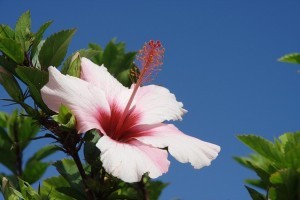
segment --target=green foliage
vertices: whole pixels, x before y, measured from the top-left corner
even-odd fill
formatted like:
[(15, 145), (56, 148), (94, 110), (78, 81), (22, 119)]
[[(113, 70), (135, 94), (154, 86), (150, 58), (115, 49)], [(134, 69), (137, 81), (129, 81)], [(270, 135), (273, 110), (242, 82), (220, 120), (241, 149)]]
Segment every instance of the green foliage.
[(245, 186), (248, 191), (250, 195), (253, 200), (267, 200), (265, 196), (254, 189), (250, 187), (246, 186)]
[[(244, 166), (256, 172), (260, 179), (258, 180), (248, 180), (247, 183), (261, 188), (267, 190), (267, 195), (264, 199), (280, 200), (300, 198), (300, 163), (299, 159), (300, 151), (300, 132), (296, 132), (294, 133), (286, 133), (280, 136), (279, 139), (275, 139), (273, 143), (263, 138), (253, 135), (243, 135), (237, 136), (241, 141), (257, 153), (246, 157), (235, 157), (235, 160)], [(261, 199), (262, 197), (258, 192), (251, 188), (247, 187), (247, 189), (253, 199)]]
[(11, 116), (0, 111), (0, 152), (1, 150), (0, 159), (0, 163), (7, 167), (11, 171), (13, 175), (21, 177), (29, 183), (33, 183), (39, 180), (44, 173), (49, 164), (46, 162), (42, 162), (42, 158), (43, 159), (57, 151), (57, 146), (46, 146), (39, 150), (32, 156), (28, 159), (25, 165), (24, 170), (22, 165), (23, 155), (23, 151), (27, 148), (30, 143), (32, 138), (36, 136), (40, 129), (35, 120), (32, 119), (32, 118), (21, 115), (15, 110)]
[(10, 96), (13, 99), (17, 102), (20, 102), (24, 100), (23, 94), (21, 88), (15, 78), (10, 73), (6, 71), (4, 72), (0, 70), (0, 84), (5, 88), (7, 92)]
[[(105, 65), (110, 73), (124, 85), (128, 87), (132, 84), (129, 73), (133, 68), (138, 75), (138, 69), (133, 63), (136, 52), (125, 52), (125, 43), (111, 40), (103, 50), (98, 44), (89, 44), (89, 48), (79, 50), (65, 59), (70, 42), (76, 31), (72, 29), (60, 31), (44, 39), (44, 34), (53, 21), (45, 22), (36, 32), (32, 32), (30, 11), (27, 11), (21, 15), (17, 22), (14, 29), (6, 25), (0, 25), (0, 67), (0, 82), (12, 99), (7, 100), (21, 105), (27, 114), (15, 111), (10, 115), (0, 111), (0, 163), (9, 170), (9, 174), (0, 173), (0, 178), (2, 182), (1, 189), (5, 199), (14, 200), (20, 199), (33, 200), (50, 200), (64, 199), (68, 200), (101, 199), (147, 199), (154, 200), (158, 199), (161, 191), (168, 185), (159, 181), (152, 181), (145, 175), (139, 183), (126, 183), (107, 173), (103, 167), (100, 158), (100, 150), (95, 146), (101, 135), (98, 130), (92, 130), (82, 135), (77, 134), (75, 117), (67, 107), (62, 104), (57, 115), (45, 105), (41, 96), (41, 88), (49, 81), (49, 74), (46, 69), (50, 66), (58, 67), (63, 63), (61, 73), (80, 78), (81, 68), (81, 58), (85, 57), (100, 65)], [(48, 178), (42, 182), (37, 191), (33, 189), (30, 185), (40, 180), (50, 163), (43, 160), (57, 151), (58, 149), (66, 153), (73, 159), (63, 159), (52, 164), (60, 175)], [(46, 137), (53, 138), (58, 145), (49, 145), (36, 150), (28, 159), (24, 160), (23, 153), (33, 140)], [(40, 126), (52, 132), (40, 137), (36, 135), (40, 130)], [(85, 163), (84, 164), (79, 156), (82, 149)]]
[(24, 60), (24, 52), (22, 48), (21, 44), (14, 40), (7, 38), (0, 38), (0, 51), (2, 51), (4, 55), (6, 55), (11, 59), (17, 63), (20, 64), (22, 64)]
[(39, 28), (39, 29), (35, 35), (35, 38), (32, 45), (31, 50), (31, 58), (32, 60), (34, 56), (37, 56), (38, 58), (39, 51), (38, 47), (42, 40), (44, 33), (47, 29), (52, 23), (52, 21), (50, 21), (45, 23)]
[(150, 200), (158, 200), (160, 195), (164, 188), (165, 188), (170, 184), (166, 183), (165, 183), (161, 181), (152, 181), (149, 179), (146, 184), (146, 191), (150, 192), (149, 193), (149, 196)]
[(16, 24), (15, 31), (15, 39), (21, 46), (23, 51), (27, 52), (31, 44), (33, 39), (33, 35), (31, 32), (31, 20), (30, 13), (28, 10), (27, 12), (23, 13), (20, 17)]
[(296, 64), (300, 64), (300, 53), (292, 53), (285, 55), (278, 59), (280, 60), (278, 61), (285, 62)]
[(53, 116), (52, 118), (62, 126), (68, 128), (74, 128), (75, 126), (75, 122), (76, 124), (75, 118), (73, 114), (71, 112), (66, 106), (62, 105), (61, 106), (59, 110), (59, 112), (58, 114)]
[[(53, 164), (62, 177), (68, 182), (69, 186), (69, 188), (60, 188), (60, 192), (61, 192), (68, 196), (78, 199), (86, 199), (86, 196), (83, 188), (84, 188), (80, 173), (79, 172), (76, 164), (74, 160), (70, 159), (63, 159), (59, 161), (58, 161)], [(70, 192), (70, 188), (71, 186), (71, 190)]]
[(36, 104), (40, 106), (44, 111), (48, 113), (52, 113), (48, 108), (43, 101), (41, 97), (41, 93), (40, 91), (43, 86), (48, 82), (49, 78), (48, 72), (38, 70), (38, 69), (20, 66), (16, 68), (16, 73), (20, 78), (28, 87), (30, 91), (30, 93)]
[(136, 52), (131, 52), (125, 53), (125, 43), (120, 42), (118, 43), (117, 44), (115, 40), (111, 40), (107, 45), (103, 51), (99, 45), (93, 44), (89, 44), (89, 48), (99, 51), (100, 53), (92, 59), (92, 61), (99, 65), (104, 65), (112, 75), (118, 79), (123, 85), (129, 87), (132, 83), (129, 76), (130, 69), (134, 67), (134, 66), (133, 62), (135, 58)]
[(0, 24), (0, 38), (5, 38), (14, 39), (15, 35), (14, 30), (12, 29), (7, 25), (2, 24), (1, 26)]
[(66, 74), (77, 77), (79, 77), (80, 73), (80, 66), (78, 62), (78, 58), (85, 57), (89, 59), (93, 59), (94, 58), (101, 53), (100, 51), (91, 49), (81, 49), (67, 58), (63, 65), (61, 72), (61, 73)]
[(49, 66), (53, 66), (58, 67), (62, 62), (67, 52), (68, 47), (71, 40), (76, 30), (74, 29), (71, 29), (67, 30), (61, 31), (52, 35), (46, 39), (39, 53), (39, 60), (41, 67), (42, 70), (46, 70)]

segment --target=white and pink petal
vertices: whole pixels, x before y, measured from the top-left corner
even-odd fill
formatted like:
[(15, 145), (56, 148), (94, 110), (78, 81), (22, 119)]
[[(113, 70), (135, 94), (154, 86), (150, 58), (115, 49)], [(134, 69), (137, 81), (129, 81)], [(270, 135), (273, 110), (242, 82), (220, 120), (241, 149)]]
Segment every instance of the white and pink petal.
[(81, 58), (81, 76), (80, 78), (102, 89), (107, 97), (107, 98), (112, 99), (119, 97), (120, 93), (124, 93), (124, 90), (128, 91), (128, 88), (124, 87), (121, 83), (108, 72), (107, 68), (102, 65), (100, 66), (94, 63), (90, 60), (86, 58), (82, 57), (84, 58)]
[(49, 67), (49, 81), (41, 90), (42, 99), (49, 108), (55, 112), (58, 112), (60, 107), (62, 104), (66, 106), (71, 110), (74, 115), (76, 119), (77, 125), (77, 129), (79, 133), (85, 132), (94, 128), (103, 131), (100, 123), (101, 119), (101, 113), (104, 115), (110, 115), (110, 108), (105, 96), (104, 92), (99, 88), (85, 81), (78, 78), (66, 75), (61, 74), (55, 67)]
[(182, 120), (182, 115), (187, 112), (183, 107), (182, 103), (177, 101), (175, 95), (173, 94), (167, 89), (163, 87), (154, 85), (144, 86), (139, 88), (135, 97), (135, 106), (138, 111), (142, 113), (142, 117), (140, 123), (143, 124), (150, 124), (159, 123), (163, 122), (167, 120)]
[(126, 182), (136, 182), (140, 181), (142, 177), (145, 173), (149, 173), (149, 177), (156, 178), (167, 172), (169, 167), (170, 163), (167, 158), (168, 154), (167, 151), (150, 146), (142, 143), (136, 140), (133, 140), (127, 143), (121, 143), (117, 141), (113, 140), (107, 136), (102, 136), (99, 140), (96, 146), (100, 149), (101, 153), (100, 157), (103, 164), (103, 166), (108, 173)]
[(154, 147), (163, 148), (168, 147), (168, 150), (171, 155), (180, 162), (185, 163), (189, 162), (194, 168), (199, 169), (205, 166), (209, 166), (213, 160), (217, 157), (220, 150), (220, 147), (217, 145), (203, 141), (193, 137), (187, 135), (183, 133), (179, 130), (173, 125), (169, 124), (159, 124), (155, 125), (142, 125), (138, 128), (141, 130), (139, 136), (135, 138), (145, 144), (151, 145)]

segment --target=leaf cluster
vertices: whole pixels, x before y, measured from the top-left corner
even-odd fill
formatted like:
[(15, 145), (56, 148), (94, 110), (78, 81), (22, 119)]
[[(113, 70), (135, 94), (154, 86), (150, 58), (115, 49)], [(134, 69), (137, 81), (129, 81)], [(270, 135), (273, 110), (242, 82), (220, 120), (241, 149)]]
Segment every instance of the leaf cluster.
[(8, 177), (11, 181), (15, 182), (17, 176), (25, 180), (31, 184), (39, 180), (46, 170), (50, 163), (42, 161), (46, 157), (54, 153), (57, 149), (56, 147), (52, 145), (44, 147), (38, 150), (24, 162), (23, 154), (24, 150), (28, 147), (32, 139), (39, 133), (40, 127), (35, 120), (28, 116), (20, 115), (16, 109), (11, 115), (0, 111), (0, 163), (4, 165), (12, 174), (1, 173), (0, 177)]
[(277, 139), (272, 142), (256, 135), (239, 135), (238, 139), (253, 150), (255, 153), (247, 157), (235, 157), (235, 160), (244, 166), (254, 171), (258, 175), (259, 179), (252, 179), (246, 180), (246, 183), (260, 188), (267, 191), (265, 196), (254, 189), (247, 186), (246, 187), (251, 196), (255, 200), (271, 199), (274, 200), (299, 199), (300, 197), (300, 146), (300, 132), (295, 132), (293, 133), (286, 133), (282, 135)]
[[(91, 131), (82, 136), (77, 134), (75, 117), (67, 107), (62, 105), (58, 113), (53, 113), (42, 100), (40, 89), (49, 81), (49, 74), (47, 68), (51, 66), (61, 68), (61, 73), (80, 78), (81, 64), (81, 58), (85, 57), (100, 65), (104, 65), (113, 76), (125, 86), (129, 87), (132, 83), (128, 73), (133, 68), (138, 71), (133, 62), (137, 52), (125, 52), (125, 43), (112, 40), (104, 48), (94, 43), (90, 43), (87, 49), (80, 49), (65, 59), (69, 45), (76, 31), (75, 29), (68, 29), (60, 31), (44, 39), (44, 34), (53, 21), (45, 22), (35, 33), (31, 29), (31, 19), (30, 12), (28, 11), (21, 15), (14, 28), (4, 25), (0, 25), (0, 83), (7, 92), (11, 99), (1, 99), (15, 104), (19, 104), (27, 113), (22, 115), (16, 111), (11, 114), (0, 113), (0, 162), (10, 170), (12, 174), (1, 174), (2, 184), (1, 188), (5, 199), (32, 199), (36, 200), (45, 199), (141, 199), (148, 198), (152, 200), (158, 199), (161, 191), (168, 185), (159, 181), (152, 181), (146, 175), (141, 182), (132, 184), (126, 183), (106, 173), (100, 160), (100, 151), (95, 145), (101, 135), (96, 131)], [(52, 132), (44, 135), (53, 138), (58, 145), (46, 146), (38, 150), (25, 162), (22, 156), (24, 150), (37, 135), (41, 127)], [(42, 160), (56, 151), (60, 150), (69, 155), (72, 159), (63, 159), (53, 163), (59, 175), (43, 180), (37, 192), (29, 185), (39, 180), (51, 163)], [(78, 157), (81, 149), (84, 158)]]

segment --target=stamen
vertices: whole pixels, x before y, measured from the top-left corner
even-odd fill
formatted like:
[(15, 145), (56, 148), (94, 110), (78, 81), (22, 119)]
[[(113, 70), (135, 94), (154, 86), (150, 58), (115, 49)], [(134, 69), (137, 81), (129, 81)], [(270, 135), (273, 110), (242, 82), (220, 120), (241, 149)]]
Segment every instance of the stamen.
[(132, 93), (123, 113), (119, 121), (118, 122), (115, 132), (118, 136), (121, 127), (129, 112), (129, 109), (132, 103), (138, 89), (141, 85), (151, 81), (153, 80), (153, 75), (158, 73), (156, 72), (161, 71), (159, 67), (163, 64), (162, 60), (164, 55), (164, 51), (165, 51), (160, 41), (156, 41), (150, 40), (149, 42), (145, 43), (143, 47), (138, 53), (136, 57), (137, 64), (140, 70), (140, 73), (135, 72), (137, 73), (133, 74), (137, 77), (138, 77)]

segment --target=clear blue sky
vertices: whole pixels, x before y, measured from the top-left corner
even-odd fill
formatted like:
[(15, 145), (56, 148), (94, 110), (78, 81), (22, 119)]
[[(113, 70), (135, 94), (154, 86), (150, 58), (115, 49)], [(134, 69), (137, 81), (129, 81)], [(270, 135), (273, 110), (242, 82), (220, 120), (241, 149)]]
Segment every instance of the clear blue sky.
[[(220, 145), (222, 150), (218, 158), (208, 167), (201, 170), (194, 170), (189, 164), (181, 164), (171, 158), (172, 163), (169, 172), (159, 179), (171, 183), (161, 196), (161, 200), (171, 200), (177, 198), (188, 200), (231, 200), (250, 199), (244, 187), (243, 179), (256, 176), (235, 162), (232, 157), (236, 155), (246, 155), (252, 152), (236, 139), (236, 134), (253, 133), (272, 139), (285, 132), (300, 130), (300, 97), (299, 93), (300, 83), (300, 74), (296, 73), (300, 66), (277, 62), (278, 57), (291, 52), (300, 52), (300, 14), (299, 10), (300, 4), (299, 0), (277, 1), (216, 0), (180, 1), (112, 1), (42, 1), (34, 0), (30, 1), (0, 0), (0, 23), (4, 23), (14, 26), (17, 19), (23, 12), (29, 9), (32, 15), (34, 32), (45, 21), (53, 19), (54, 23), (47, 32), (48, 35), (62, 29), (77, 27), (78, 30), (73, 39), (69, 49), (69, 54), (79, 49), (87, 47), (88, 42), (93, 42), (104, 45), (114, 37), (127, 43), (127, 50), (137, 50), (149, 39), (161, 40), (165, 47), (166, 51), (163, 70), (154, 82), (170, 89), (184, 105), (189, 112), (185, 115), (183, 121), (175, 123), (183, 132)], [(50, 169), (46, 175), (52, 175), (54, 170)], [(1, 88), (1, 97), (7, 96)], [(60, 159), (60, 155), (52, 159)], [(11, 110), (6, 107), (0, 109)], [(0, 102), (1, 107), (5, 102)]]

